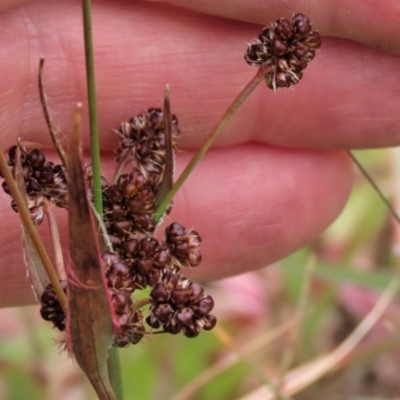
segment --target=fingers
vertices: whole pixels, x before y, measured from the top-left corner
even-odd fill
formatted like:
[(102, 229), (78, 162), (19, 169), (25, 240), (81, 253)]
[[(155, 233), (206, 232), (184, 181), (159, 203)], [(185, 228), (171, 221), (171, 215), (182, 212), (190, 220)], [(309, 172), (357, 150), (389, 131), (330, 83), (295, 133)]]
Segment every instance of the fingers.
[[(96, 53), (96, 73), (99, 115), (103, 149), (112, 148), (115, 137), (111, 129), (117, 129), (121, 121), (129, 118), (147, 107), (162, 106), (162, 97), (165, 83), (170, 83), (172, 109), (178, 116), (183, 133), (180, 146), (187, 148), (199, 147), (207, 134), (214, 126), (238, 93), (255, 74), (257, 69), (244, 64), (243, 57), (247, 42), (257, 35), (258, 29), (243, 23), (218, 19), (168, 7), (151, 3), (121, 2), (101, 2), (94, 7), (94, 38)], [(400, 59), (396, 56), (343, 40), (325, 39), (315, 59), (307, 69), (303, 80), (293, 88), (272, 93), (262, 83), (234, 117), (218, 141), (219, 146), (258, 141), (278, 146), (321, 149), (362, 148), (395, 145), (400, 144), (400, 115), (397, 108), (400, 98), (400, 88), (397, 83), (400, 69)], [(17, 135), (26, 140), (49, 143), (48, 135), (39, 101), (37, 85), (37, 67), (40, 55), (46, 56), (44, 76), (46, 90), (54, 122), (66, 136), (71, 128), (72, 115), (76, 102), (83, 101), (85, 106), (86, 90), (80, 7), (78, 2), (55, 3), (42, 1), (26, 6), (23, 23), (18, 8), (0, 16), (0, 34), (4, 42), (0, 50), (0, 133), (1, 144), (6, 148), (14, 144)], [(84, 120), (85, 133), (88, 121)]]
[(268, 1), (258, 0), (254, 1), (240, 0), (201, 1), (197, 0), (169, 0), (168, 3), (210, 15), (264, 25), (279, 18), (290, 18), (293, 14), (301, 12), (307, 15), (314, 24), (315, 28), (323, 35), (349, 39), (370, 46), (396, 53), (400, 53), (400, 43), (398, 39), (398, 27), (400, 23), (400, 13), (397, 1), (367, 1), (353, 0), (338, 2), (334, 0), (321, 1), (317, 0), (279, 1)]
[(21, 6), (32, 1), (33, 0), (0, 0), (0, 12), (5, 12), (17, 7)]
[(258, 145), (246, 145), (212, 151), (193, 173), (174, 201), (174, 207), (171, 215), (166, 223), (177, 221), (188, 227), (194, 227), (203, 239), (202, 251), (204, 260), (200, 268), (185, 272), (190, 278), (212, 280), (242, 273), (265, 266), (284, 257), (308, 243), (323, 231), (337, 217), (347, 200), (352, 184), (352, 166), (347, 154), (340, 152), (320, 152), (287, 150)]
[[(203, 240), (202, 250), (203, 262), (198, 268), (184, 273), (200, 280), (216, 279), (260, 268), (294, 251), (310, 241), (329, 225), (342, 209), (350, 192), (352, 180), (351, 164), (347, 154), (336, 152), (299, 151), (278, 149), (260, 145), (243, 145), (222, 149), (212, 150), (187, 181), (175, 199), (172, 214), (165, 218), (164, 226), (175, 221), (198, 231)], [(27, 281), (21, 250), (20, 227), (17, 216), (9, 207), (9, 197), (0, 195), (0, 216), (3, 234), (0, 244), (0, 306), (18, 305), (34, 301)], [(62, 209), (58, 219), (60, 231), (68, 248), (66, 214)], [(189, 152), (178, 156), (178, 173), (193, 155)], [(111, 177), (115, 167), (112, 160), (108, 159), (104, 173)], [(50, 250), (46, 222), (39, 228)], [(159, 235), (160, 239), (164, 228), (160, 228)]]

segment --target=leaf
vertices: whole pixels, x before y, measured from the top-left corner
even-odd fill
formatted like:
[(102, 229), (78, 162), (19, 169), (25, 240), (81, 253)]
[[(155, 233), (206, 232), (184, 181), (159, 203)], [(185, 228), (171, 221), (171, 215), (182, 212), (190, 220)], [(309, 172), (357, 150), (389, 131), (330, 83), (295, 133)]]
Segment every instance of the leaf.
[(69, 336), (69, 347), (72, 351), (79, 365), (91, 382), (97, 394), (100, 399), (116, 399), (107, 371), (107, 360), (113, 332), (112, 311), (110, 305), (110, 300), (106, 288), (106, 283), (104, 273), (100, 259), (99, 246), (91, 207), (87, 198), (84, 176), (81, 160), (80, 115), (80, 105), (74, 116), (74, 126), (70, 141), (67, 165), (68, 177), (70, 251), (71, 265), (67, 266), (68, 292), (68, 317), (67, 324)]
[(61, 160), (64, 166), (66, 165), (66, 158), (67, 158), (60, 139), (57, 131), (52, 121), (49, 109), (47, 102), (47, 98), (44, 90), (43, 79), (43, 72), (45, 58), (41, 56), (39, 64), (39, 70), (38, 81), (40, 98), (43, 112), (49, 131), (52, 140), (55, 148), (56, 149)]
[(167, 85), (165, 89), (164, 102), (164, 126), (165, 144), (166, 156), (165, 169), (162, 181), (157, 195), (156, 202), (156, 207), (160, 204), (172, 187), (173, 183), (173, 175), (174, 165), (173, 154), (172, 131), (172, 120), (170, 107), (170, 103), (169, 86)]

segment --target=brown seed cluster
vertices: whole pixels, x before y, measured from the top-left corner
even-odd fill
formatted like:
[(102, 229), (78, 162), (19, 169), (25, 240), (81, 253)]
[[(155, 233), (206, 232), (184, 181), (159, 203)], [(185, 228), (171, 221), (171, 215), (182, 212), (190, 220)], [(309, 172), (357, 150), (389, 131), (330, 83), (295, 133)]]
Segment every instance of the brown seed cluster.
[(153, 214), (155, 210), (155, 203), (156, 193), (153, 187), (141, 172), (135, 168), (130, 174), (124, 174), (119, 177), (117, 183), (106, 187), (103, 193), (103, 201), (105, 214), (104, 221), (112, 242), (117, 247), (120, 241), (129, 237), (130, 233), (136, 231), (153, 232), (155, 227), (155, 222), (153, 218)]
[[(40, 312), (41, 316), (44, 320), (53, 322), (54, 326), (58, 328), (61, 331), (65, 330), (65, 315), (63, 310), (59, 302), (55, 292), (51, 284), (49, 284), (45, 289), (42, 295), (40, 300), (42, 305)], [(60, 283), (65, 293), (67, 289), (67, 280), (61, 280)]]
[[(117, 132), (120, 137), (119, 148), (118, 146), (116, 161), (123, 162), (127, 160), (131, 160), (134, 168), (136, 167), (142, 174), (149, 178), (149, 181), (156, 187), (162, 177), (162, 172), (166, 156), (165, 149), (164, 118), (162, 110), (158, 108), (150, 108), (145, 112), (134, 117), (128, 121), (122, 123)], [(172, 135), (176, 137), (180, 133), (176, 116), (172, 114)]]
[(315, 55), (315, 50), (319, 48), (321, 44), (320, 34), (316, 31), (313, 31), (309, 19), (303, 14), (299, 13), (294, 15), (290, 21), (286, 19), (280, 19), (273, 23), (266, 26), (260, 34), (257, 42), (249, 46), (244, 57), (246, 62), (250, 65), (262, 68), (267, 86), (271, 89), (275, 90), (282, 87), (289, 87), (299, 82), (303, 75), (303, 71)]
[[(196, 337), (201, 330), (210, 330), (215, 326), (216, 318), (210, 312), (214, 305), (212, 297), (204, 293), (204, 289), (183, 276), (180, 272), (182, 268), (191, 268), (199, 265), (202, 258), (200, 250), (201, 239), (198, 233), (175, 222), (168, 226), (161, 241), (155, 237), (156, 224), (153, 217), (156, 207), (156, 200), (165, 169), (166, 157), (163, 114), (160, 109), (152, 108), (122, 124), (118, 132), (120, 140), (115, 160), (121, 164), (131, 161), (131, 173), (121, 173), (115, 183), (111, 184), (102, 176), (102, 187), (104, 211), (104, 224), (114, 251), (103, 253), (102, 260), (116, 323), (113, 345), (120, 347), (138, 343), (146, 333), (145, 323), (153, 330), (175, 334), (182, 331), (186, 337)], [(28, 196), (43, 196), (58, 206), (67, 208), (66, 184), (67, 178), (64, 168), (48, 162), (40, 151), (34, 150), (29, 154), (23, 149), (21, 157)], [(48, 285), (41, 297), (41, 314), (44, 319), (50, 321), (60, 330), (65, 330), (65, 316), (52, 286)], [(149, 307), (146, 317), (135, 303), (134, 292), (151, 287), (151, 293), (146, 302)], [(88, 185), (88, 196), (92, 197), (92, 171), (90, 165), (84, 169)], [(9, 165), (13, 168), (15, 164), (15, 146), (9, 151)], [(172, 122), (173, 135), (179, 135), (178, 121), (174, 115)], [(60, 281), (64, 291), (68, 292), (67, 281)], [(3, 182), (3, 186), (7, 192), (7, 187)]]
[(216, 325), (216, 317), (210, 313), (214, 306), (214, 302), (211, 296), (204, 294), (204, 289), (198, 284), (192, 282), (183, 276), (172, 271), (165, 271), (162, 276), (160, 282), (155, 285), (151, 292), (151, 297), (153, 301), (149, 314), (145, 321), (152, 327), (156, 329), (162, 327), (164, 331), (172, 334), (176, 334), (183, 331), (184, 335), (190, 338), (198, 336), (200, 330), (210, 330)]
[[(40, 225), (43, 220), (44, 216), (45, 199), (59, 207), (67, 208), (67, 180), (65, 168), (61, 165), (56, 165), (52, 162), (47, 160), (44, 154), (40, 150), (35, 149), (28, 153), (24, 147), (20, 145), (20, 157), (27, 196), (27, 202), (31, 217), (35, 225)], [(14, 176), (15, 174), (15, 164), (16, 160), (17, 146), (13, 146), (9, 150), (8, 154), (9, 158), (8, 163)], [(9, 189), (5, 180), (2, 184), (3, 190), (10, 195)], [(13, 199), (11, 203), (13, 210), (18, 211)]]

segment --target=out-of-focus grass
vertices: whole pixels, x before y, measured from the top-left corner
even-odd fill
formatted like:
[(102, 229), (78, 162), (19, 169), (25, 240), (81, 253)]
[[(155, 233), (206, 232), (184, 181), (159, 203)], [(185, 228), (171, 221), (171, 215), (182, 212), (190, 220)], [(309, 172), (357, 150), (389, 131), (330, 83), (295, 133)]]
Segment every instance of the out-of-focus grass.
[[(227, 283), (221, 282), (210, 284), (208, 288), (216, 298), (216, 313), (221, 325), (229, 334), (238, 351), (252, 343), (257, 349), (244, 358), (237, 357), (212, 333), (204, 333), (195, 339), (187, 339), (181, 336), (161, 335), (148, 336), (141, 344), (120, 350), (125, 398), (139, 400), (183, 399), (181, 390), (191, 394), (188, 398), (222, 400), (240, 398), (264, 382), (254, 372), (253, 367), (270, 379), (276, 378), (282, 368), (282, 357), (289, 348), (292, 352), (292, 359), (287, 368), (292, 369), (337, 346), (354, 328), (366, 312), (365, 308), (396, 274), (396, 258), (391, 254), (393, 225), (389, 222), (387, 210), (361, 175), (357, 174), (353, 194), (341, 216), (321, 237), (304, 249), (274, 265)], [(24, 309), (0, 310), (0, 399), (95, 399), (94, 394), (65, 354), (60, 354), (52, 339), (57, 334), (48, 324), (38, 318), (38, 307), (29, 307)], [(385, 398), (399, 393), (400, 353), (393, 337), (399, 320), (388, 318), (400, 308), (396, 303), (391, 315), (366, 338), (344, 368), (319, 381), (294, 398), (302, 400), (329, 399)], [(255, 345), (273, 329), (295, 318), (305, 276), (305, 265), (310, 254), (317, 255), (317, 262), (310, 281), (310, 290), (304, 314), (300, 322), (267, 345)], [(355, 153), (385, 193), (392, 193), (388, 150)], [(229, 358), (236, 361), (220, 373), (205, 379), (199, 390), (194, 380), (216, 363)], [(233, 281), (238, 287), (230, 293)]]

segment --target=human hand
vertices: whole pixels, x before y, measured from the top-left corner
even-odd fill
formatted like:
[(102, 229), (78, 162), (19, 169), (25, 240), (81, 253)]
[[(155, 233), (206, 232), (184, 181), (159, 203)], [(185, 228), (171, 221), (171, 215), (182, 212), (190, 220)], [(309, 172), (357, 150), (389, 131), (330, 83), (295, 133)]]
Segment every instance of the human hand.
[[(176, 0), (175, 4), (199, 10), (202, 14), (155, 2), (105, 1), (93, 3), (93, 14), (97, 91), (105, 176), (110, 177), (114, 168), (112, 149), (116, 146), (116, 135), (112, 132), (120, 123), (148, 107), (161, 106), (165, 83), (171, 86), (172, 112), (177, 114), (182, 132), (179, 144), (177, 175), (234, 98), (257, 71), (243, 61), (248, 42), (257, 36), (263, 24), (300, 12), (305, 13), (324, 37), (320, 51), (305, 72), (303, 80), (292, 89), (278, 90), (275, 94), (261, 84), (233, 118), (213, 148), (189, 178), (174, 201), (174, 208), (166, 222), (177, 221), (187, 227), (194, 227), (203, 238), (203, 263), (190, 276), (203, 279), (213, 279), (244, 272), (264, 266), (294, 251), (314, 238), (336, 218), (347, 200), (352, 185), (352, 166), (345, 149), (388, 146), (400, 144), (400, 117), (397, 110), (400, 97), (398, 85), (400, 42), (397, 38), (400, 14), (393, 2), (379, 2), (375, 6), (353, 1), (339, 3), (327, 0), (319, 9), (304, 1), (288, 4), (232, 0), (219, 2)], [(4, 150), (16, 143), (16, 139), (51, 144), (42, 113), (37, 86), (37, 72), (40, 55), (46, 58), (44, 77), (47, 95), (54, 122), (67, 137), (72, 125), (72, 115), (76, 102), (86, 100), (86, 91), (81, 10), (79, 1), (62, 2), (16, 0), (0, 2), (0, 93), (1, 143)], [(21, 252), (20, 226), (17, 215), (9, 208), (10, 199), (4, 193), (0, 197), (0, 216), (3, 230), (0, 246), (0, 306), (24, 304), (32, 301)], [(66, 233), (66, 217), (60, 219), (60, 230)], [(82, 129), (87, 133), (87, 118)]]

